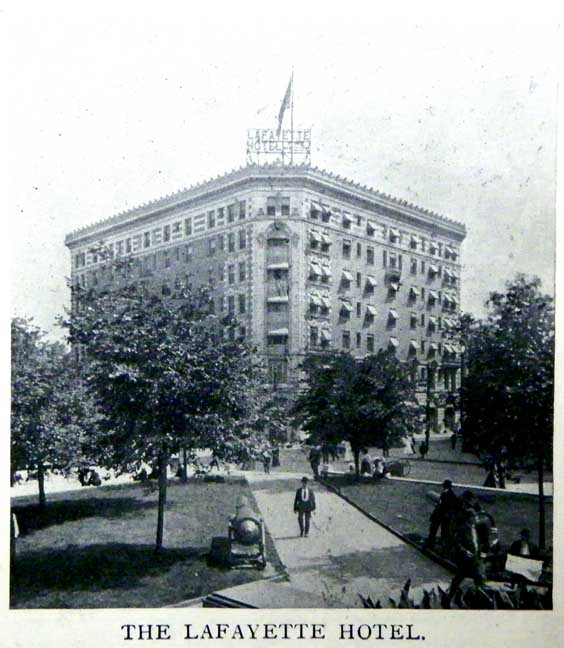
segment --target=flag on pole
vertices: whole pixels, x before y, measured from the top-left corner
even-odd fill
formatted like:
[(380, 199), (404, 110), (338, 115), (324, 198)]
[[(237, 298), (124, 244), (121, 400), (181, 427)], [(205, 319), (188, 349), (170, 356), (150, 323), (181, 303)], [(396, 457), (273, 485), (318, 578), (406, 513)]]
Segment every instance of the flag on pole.
[(279, 137), (281, 132), (283, 119), (285, 110), (290, 106), (292, 92), (293, 76), (292, 72), (289, 83), (280, 108), (278, 116), (278, 120), (277, 137)]

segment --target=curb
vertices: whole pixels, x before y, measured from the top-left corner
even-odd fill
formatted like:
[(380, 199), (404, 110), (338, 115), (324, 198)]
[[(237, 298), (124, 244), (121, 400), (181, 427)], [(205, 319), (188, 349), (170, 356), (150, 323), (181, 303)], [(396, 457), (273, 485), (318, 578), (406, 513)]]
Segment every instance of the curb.
[(335, 494), (368, 518), (404, 542), (416, 549), (421, 553), (432, 560), (436, 563), (452, 572), (456, 572), (456, 566), (450, 561), (440, 556), (434, 552), (424, 548), (419, 544), (415, 542), (394, 528), (379, 519), (364, 509), (344, 494), (338, 489), (327, 483), (323, 480), (318, 481), (331, 492)]

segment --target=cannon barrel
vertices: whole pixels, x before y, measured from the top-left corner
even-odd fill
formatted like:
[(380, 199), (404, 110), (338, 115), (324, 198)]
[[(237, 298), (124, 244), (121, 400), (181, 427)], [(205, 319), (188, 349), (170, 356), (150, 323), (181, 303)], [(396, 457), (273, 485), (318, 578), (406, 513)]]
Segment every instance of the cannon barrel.
[(236, 507), (236, 513), (231, 519), (230, 523), (232, 536), (235, 540), (242, 544), (247, 545), (259, 543), (262, 537), (262, 532), (261, 521), (251, 507), (250, 507), (246, 498), (242, 497), (239, 501)]

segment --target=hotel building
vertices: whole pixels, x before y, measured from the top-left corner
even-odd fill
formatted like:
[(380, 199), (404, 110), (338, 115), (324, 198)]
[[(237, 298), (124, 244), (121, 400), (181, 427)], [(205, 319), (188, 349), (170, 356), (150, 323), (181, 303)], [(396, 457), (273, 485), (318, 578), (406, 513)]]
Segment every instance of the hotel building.
[(359, 357), (391, 346), (402, 361), (408, 363), (434, 430), (455, 425), (455, 395), (460, 383), (460, 351), (452, 334), (460, 303), (460, 246), (466, 235), (465, 225), (309, 165), (249, 165), (71, 233), (64, 240), (72, 255), (72, 281), (83, 286), (94, 286), (108, 281), (108, 271), (96, 248), (102, 242), (112, 250), (115, 258), (132, 257), (136, 277), (151, 289), (167, 296), (178, 279), (211, 286), (215, 313), (235, 315), (239, 324), (227, 333), (248, 338), (265, 357), (273, 387), (283, 392), (294, 392), (299, 375), (298, 365), (309, 350), (340, 349)]

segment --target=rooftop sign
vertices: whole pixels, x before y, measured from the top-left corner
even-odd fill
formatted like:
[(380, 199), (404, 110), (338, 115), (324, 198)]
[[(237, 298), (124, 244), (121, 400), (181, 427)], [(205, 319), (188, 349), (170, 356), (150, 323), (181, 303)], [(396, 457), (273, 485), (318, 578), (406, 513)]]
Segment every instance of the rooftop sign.
[(247, 164), (260, 164), (262, 160), (272, 162), (274, 157), (284, 163), (292, 163), (298, 161), (309, 165), (311, 157), (311, 129), (299, 130), (285, 129), (278, 131), (274, 129), (247, 129)]

